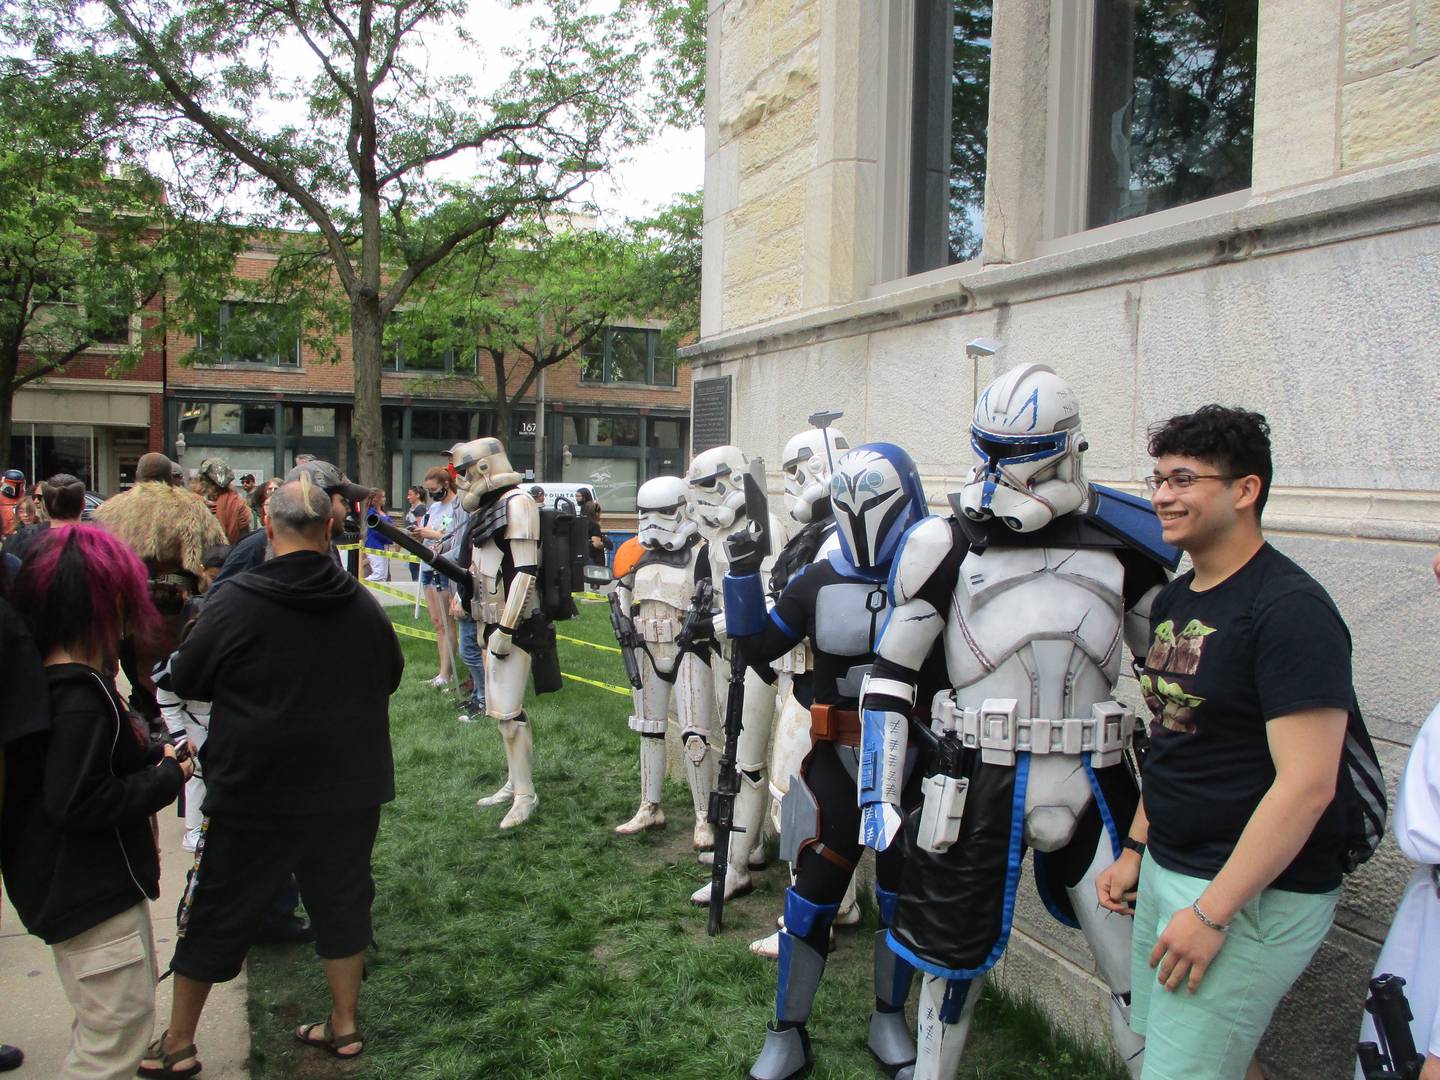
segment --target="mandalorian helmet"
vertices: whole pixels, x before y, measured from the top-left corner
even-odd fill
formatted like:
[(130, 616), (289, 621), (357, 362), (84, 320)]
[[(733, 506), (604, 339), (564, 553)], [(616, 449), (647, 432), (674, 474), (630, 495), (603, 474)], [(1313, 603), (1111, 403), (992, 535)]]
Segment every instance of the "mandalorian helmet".
[(733, 446), (719, 446), (703, 452), (693, 459), (686, 477), (690, 505), (701, 531), (711, 535), (718, 535), (729, 530), (744, 513), (745, 499), (743, 478), (749, 467), (749, 462), (743, 451)]
[(832, 427), (812, 427), (793, 436), (785, 446), (783, 456), (783, 493), (787, 511), (794, 520), (803, 524), (825, 516), (828, 510), (822, 504), (829, 494), (829, 483), (833, 465), (850, 446), (843, 433)]
[(842, 555), (852, 566), (864, 570), (883, 568), (893, 558), (906, 531), (927, 515), (927, 504), (918, 471), (907, 452), (892, 443), (876, 442), (859, 445), (838, 460), (829, 487), (831, 503)]
[(1078, 402), (1069, 384), (1046, 365), (1031, 364), (1015, 367), (989, 384), (979, 395), (971, 427), (971, 441), (976, 460), (960, 496), (961, 509), (968, 518), (978, 522), (994, 518), (1016, 532), (1033, 532), (1057, 518), (1080, 509), (1086, 502), (1088, 490), (1079, 456), (1089, 447), (1081, 432)]
[(639, 518), (638, 537), (640, 544), (647, 549), (676, 551), (681, 550), (698, 531), (687, 502), (687, 484), (682, 478), (675, 476), (661, 476), (649, 480), (639, 488), (636, 499)]
[(504, 445), (495, 437), (485, 437), (456, 446), (453, 450), (451, 464), (455, 470), (457, 487), (464, 491), (462, 503), (464, 509), (471, 513), (479, 507), (484, 496), (493, 491), (520, 483), (522, 478), (509, 461)]

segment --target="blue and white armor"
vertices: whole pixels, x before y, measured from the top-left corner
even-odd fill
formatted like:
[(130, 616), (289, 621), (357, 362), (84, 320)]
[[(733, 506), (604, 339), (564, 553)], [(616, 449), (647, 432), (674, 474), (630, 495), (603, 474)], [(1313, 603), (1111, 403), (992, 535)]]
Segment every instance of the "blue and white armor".
[[(759, 575), (726, 575), (727, 604), (736, 612), (759, 612), (764, 616), (731, 626), (747, 663), (761, 669), (802, 640), (810, 644), (814, 666), (796, 692), (809, 713), (812, 745), (797, 775), (790, 777), (782, 807), (781, 856), (796, 863), (796, 878), (786, 896), (779, 950), (775, 1020), (767, 1030), (765, 1045), (750, 1072), (751, 1080), (789, 1080), (812, 1064), (806, 1025), (826, 961), (829, 933), (861, 852), (856, 792), (862, 757), (859, 698), (890, 610), (887, 595), (888, 560), (874, 561), (871, 554), (895, 551), (904, 532), (925, 514), (925, 500), (915, 468), (905, 452), (892, 444), (872, 443), (853, 449), (837, 462), (830, 489), (837, 519), (845, 513), (849, 535), (866, 537), (865, 543), (851, 544), (843, 530), (835, 547), (793, 575), (768, 613), (763, 612)], [(876, 858), (876, 896), (883, 928), (874, 940), (876, 1009), (870, 1019), (869, 1047), (892, 1073), (914, 1060), (914, 1046), (902, 1015), (912, 969), (887, 947), (884, 934), (901, 876), (902, 849), (897, 846)], [(918, 801), (918, 786), (911, 783), (907, 793), (909, 806)], [(929, 680), (939, 686), (938, 671), (928, 671)]]
[[(1129, 536), (1136, 526), (1158, 535), (1156, 519), (1132, 512), (1118, 526), (1099, 511), (1128, 497), (1085, 485), (1079, 454), (1085, 449), (1077, 401), (1065, 381), (1041, 365), (1025, 365), (1003, 375), (981, 393), (971, 431), (977, 462), (963, 491), (950, 498), (958, 516), (928, 519), (906, 536), (892, 576), (892, 616), (862, 703), (866, 758), (861, 785), (865, 844), (884, 851), (901, 829), (899, 763), (910, 743), (924, 742), (936, 758), (924, 782), (924, 808), (912, 828), (906, 872), (888, 936), (891, 949), (923, 971), (915, 1067), (901, 1077), (946, 1080), (956, 1074), (981, 982), (1008, 942), (1020, 860), (1033, 847), (1038, 890), (1055, 916), (1083, 931), (1112, 995), (1112, 1028), (1116, 1046), (1132, 1074), (1139, 1075), (1144, 1042), (1127, 1027), (1131, 920), (1098, 907), (1093, 880), (1118, 854), (1121, 837), (1113, 823), (1133, 811), (1136, 785), (1121, 759), (1132, 738), (1133, 713), (1112, 699), (1125, 645), (1146, 648), (1141, 619), (1127, 619), (1127, 607), (1143, 609), (1166, 578), (1152, 537)], [(917, 705), (930, 716), (929, 730), (911, 731), (906, 713), (917, 703), (915, 671), (940, 637), (950, 688)]]

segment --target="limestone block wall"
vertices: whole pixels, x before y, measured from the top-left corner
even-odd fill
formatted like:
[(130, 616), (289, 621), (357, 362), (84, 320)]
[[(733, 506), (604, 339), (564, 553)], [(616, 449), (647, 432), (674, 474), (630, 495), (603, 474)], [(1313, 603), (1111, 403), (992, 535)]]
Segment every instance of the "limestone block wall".
[[(1071, 238), (1047, 235), (1045, 112), (1055, 30), (1051, 0), (1011, 0), (995, 5), (983, 257), (909, 280), (885, 276), (894, 162), (904, 154), (906, 53), (893, 16), (903, 5), (861, 0), (774, 5), (763, 0), (712, 0), (707, 88), (707, 168), (702, 340), (691, 352), (696, 379), (732, 375), (733, 441), (772, 462), (814, 408), (839, 408), (850, 440), (891, 439), (912, 451), (937, 512), (969, 466), (968, 426), (976, 387), (1020, 361), (1049, 362), (1071, 381), (1081, 399), (1089, 478), (1139, 492), (1148, 425), (1212, 400), (1261, 410), (1271, 421), (1277, 473), (1265, 520), (1268, 536), (1330, 589), (1354, 634), (1356, 688), (1393, 788), (1417, 728), (1440, 695), (1431, 628), (1440, 625), (1440, 595), (1427, 568), (1440, 539), (1440, 467), (1429, 447), (1440, 386), (1440, 139), (1440, 0), (1262, 0), (1260, 12), (1252, 188), (1223, 204)], [(1282, 1008), (1261, 1051), (1271, 1077), (1348, 1076), (1365, 981), (1409, 869), (1391, 842), (1346, 884), (1335, 931)], [(1106, 997), (1080, 936), (1052, 922), (1026, 883), (1009, 952), (997, 970), (999, 983), (1040, 997), (1056, 1019), (1107, 1039)], [(997, 337), (1005, 350), (975, 369), (964, 356), (965, 341)]]

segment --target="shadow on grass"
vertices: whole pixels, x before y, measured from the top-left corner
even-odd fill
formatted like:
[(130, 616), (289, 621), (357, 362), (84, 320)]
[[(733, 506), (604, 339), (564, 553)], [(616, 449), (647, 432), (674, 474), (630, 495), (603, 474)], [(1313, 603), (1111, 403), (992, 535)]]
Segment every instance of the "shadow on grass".
[[(518, 831), (498, 832), (503, 809), (478, 810), (473, 803), (504, 780), (503, 757), (493, 723), (458, 724), (456, 702), (425, 685), (436, 664), (433, 644), (406, 638), (407, 676), (390, 709), (398, 798), (386, 808), (375, 853), (375, 940), (360, 1009), (368, 1049), (356, 1062), (340, 1062), (292, 1042), (293, 1027), (325, 1016), (328, 1000), (320, 967), (307, 948), (254, 950), (249, 967), (253, 1076), (260, 1078), (344, 1076), (454, 1078), (705, 1078), (742, 1076), (758, 1051), (773, 1004), (775, 968), (747, 952), (748, 942), (771, 932), (789, 878), (778, 863), (756, 875), (756, 892), (727, 906), (724, 933), (706, 937), (704, 912), (687, 899), (709, 876), (689, 849), (689, 795), (682, 784), (667, 780), (665, 800), (676, 822), (664, 830), (621, 839), (611, 829), (632, 814), (638, 790), (638, 768), (627, 697), (571, 681), (563, 692), (527, 702), (535, 733), (538, 812)], [(986, 994), (961, 1076), (991, 1080), (1058, 1077), (1120, 1080), (1124, 1075), (1105, 1057), (1054, 1034), (1039, 1009)], [(817, 999), (811, 1030), (818, 1080), (883, 1076), (864, 1047), (871, 997), (873, 905), (860, 929), (841, 933)], [(562, 667), (569, 673), (612, 684), (624, 684), (618, 656), (561, 642)], [(606, 643), (609, 617), (597, 604), (563, 628), (571, 636)]]

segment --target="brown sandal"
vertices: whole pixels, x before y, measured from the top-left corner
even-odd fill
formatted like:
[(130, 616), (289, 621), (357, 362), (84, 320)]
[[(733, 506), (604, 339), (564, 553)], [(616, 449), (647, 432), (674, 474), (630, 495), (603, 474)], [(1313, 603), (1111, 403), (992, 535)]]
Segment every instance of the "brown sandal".
[[(137, 1068), (137, 1076), (158, 1079), (192, 1077), (201, 1072), (203, 1066), (198, 1059), (197, 1048), (193, 1043), (168, 1053), (164, 1051), (164, 1042), (168, 1030), (152, 1043), (145, 1052), (145, 1059), (158, 1059), (161, 1063), (159, 1067), (142, 1065)], [(175, 1067), (176, 1063), (189, 1058), (196, 1059), (191, 1066), (181, 1069)]]
[[(336, 1036), (331, 1030), (329, 1020), (303, 1025), (294, 1031), (294, 1038), (305, 1045), (321, 1049), (341, 1060), (347, 1060), (359, 1057), (364, 1050), (365, 1038), (359, 1030), (343, 1036)], [(356, 1044), (361, 1048), (353, 1053), (342, 1053), (341, 1051)], [(317, 1029), (323, 1029), (323, 1038), (317, 1039), (313, 1037)]]

